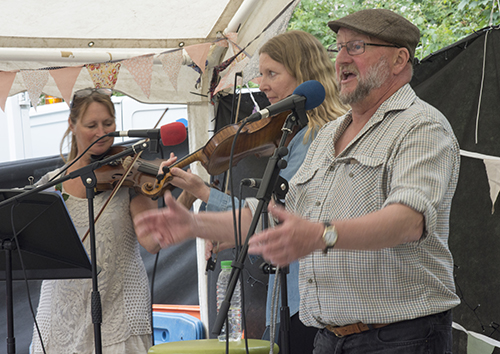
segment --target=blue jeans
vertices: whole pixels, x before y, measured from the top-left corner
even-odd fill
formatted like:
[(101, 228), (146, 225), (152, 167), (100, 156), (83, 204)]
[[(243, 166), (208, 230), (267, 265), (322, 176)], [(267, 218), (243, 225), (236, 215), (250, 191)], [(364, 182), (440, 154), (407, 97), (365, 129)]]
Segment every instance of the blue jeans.
[(394, 323), (384, 327), (367, 331), (357, 334), (353, 334), (339, 339), (335, 334), (326, 329), (319, 330), (315, 338), (313, 354), (418, 354), (452, 354), (452, 314), (450, 309), (448, 311), (411, 320)]
[[(305, 354), (312, 353), (314, 340), (318, 329), (314, 327), (307, 327), (301, 322), (299, 318), (299, 314), (297, 313), (291, 317), (290, 322), (289, 334), (290, 344), (290, 348), (289, 354)], [(280, 348), (280, 352), (284, 352), (281, 348), (281, 339), (279, 336), (280, 323), (276, 323), (276, 328), (275, 343), (277, 343)], [(265, 331), (261, 339), (270, 340), (270, 326), (267, 326)]]

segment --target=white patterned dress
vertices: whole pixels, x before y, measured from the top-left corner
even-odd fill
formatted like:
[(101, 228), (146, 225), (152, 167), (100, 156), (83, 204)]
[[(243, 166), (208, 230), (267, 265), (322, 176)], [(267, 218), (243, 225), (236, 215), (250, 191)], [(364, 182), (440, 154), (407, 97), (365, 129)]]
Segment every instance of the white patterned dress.
[[(109, 204), (96, 224), (96, 243), (97, 263), (100, 270), (98, 277), (98, 286), (102, 307), (101, 335), (102, 339), (102, 353), (107, 354), (146, 353), (151, 344), (150, 309), (150, 298), (148, 278), (140, 253), (139, 246), (134, 230), (129, 208), (130, 198), (129, 189), (121, 189)], [(92, 279), (87, 279), (43, 280), (37, 315), (37, 321), (47, 354), (93, 354), (95, 349), (91, 307)], [(65, 203), (81, 238), (88, 230), (88, 199), (69, 196)], [(109, 196), (110, 192), (95, 195), (94, 208), (96, 215)], [(36, 354), (43, 353), (38, 334), (35, 327), (31, 351)], [(90, 258), (90, 235), (83, 243)], [(52, 172), (42, 178), (39, 183), (44, 183), (55, 173)]]

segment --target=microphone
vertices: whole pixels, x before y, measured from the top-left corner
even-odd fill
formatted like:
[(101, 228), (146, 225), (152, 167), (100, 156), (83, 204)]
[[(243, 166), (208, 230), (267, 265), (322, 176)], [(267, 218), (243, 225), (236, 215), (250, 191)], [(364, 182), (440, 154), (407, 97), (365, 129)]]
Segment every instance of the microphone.
[(247, 186), (251, 188), (256, 188), (256, 189), (260, 188), (261, 182), (262, 184), (262, 179), (246, 178), (245, 178), (241, 180), (241, 185), (243, 186)]
[(301, 84), (294, 90), (293, 94), (276, 103), (269, 106), (259, 111), (254, 113), (247, 118), (247, 121), (251, 122), (272, 116), (299, 107), (303, 104), (305, 110), (310, 110), (315, 108), (323, 102), (325, 98), (325, 90), (322, 84), (315, 80), (309, 80)]
[(175, 122), (168, 124), (164, 125), (159, 129), (139, 130), (117, 131), (108, 134), (109, 136), (118, 137), (132, 137), (147, 138), (159, 140), (161, 137), (162, 145), (167, 146), (173, 146), (177, 145), (181, 143), (186, 139), (187, 135), (186, 129), (184, 124), (180, 122)]
[[(289, 189), (289, 185), (287, 180), (281, 176), (278, 176), (278, 181), (277, 179), (276, 185), (273, 191), (273, 192), (279, 200), (280, 199), (284, 199)], [(246, 186), (250, 188), (259, 189), (262, 183), (262, 179), (255, 178), (245, 178), (241, 180), (241, 184), (242, 186)]]

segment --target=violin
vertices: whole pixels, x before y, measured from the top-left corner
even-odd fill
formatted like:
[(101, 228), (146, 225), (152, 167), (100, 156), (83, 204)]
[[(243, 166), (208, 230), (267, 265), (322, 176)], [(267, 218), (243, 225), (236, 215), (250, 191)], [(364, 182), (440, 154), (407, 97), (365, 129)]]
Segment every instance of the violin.
[[(133, 188), (138, 193), (142, 193), (142, 185), (146, 183), (152, 183), (156, 178), (160, 165), (163, 161), (162, 159), (148, 160), (138, 158), (132, 168), (123, 181), (122, 186), (128, 188)], [(135, 156), (126, 156), (107, 165), (102, 166), (94, 171), (97, 180), (96, 187), (96, 191), (104, 191), (113, 190), (122, 178), (133, 162)], [(119, 153), (125, 150), (128, 147), (117, 145), (113, 145), (101, 158), (104, 156), (111, 156)]]
[[(251, 155), (264, 156), (270, 156), (274, 151), (282, 134), (281, 129), (290, 112), (284, 112), (277, 115), (259, 120), (248, 124), (241, 129), (235, 145), (233, 156), (233, 166), (246, 157)], [(218, 175), (229, 169), (231, 148), (237, 131), (242, 123), (227, 125), (214, 134), (205, 146), (179, 160), (170, 167), (183, 168), (198, 160), (210, 175)], [(157, 178), (159, 167), (163, 160), (159, 159), (150, 161), (138, 158), (134, 165), (123, 183), (124, 187), (133, 188), (139, 193), (155, 199), (164, 194), (166, 190), (170, 190), (175, 187), (168, 183), (173, 179), (172, 175), (168, 172), (161, 179)], [(97, 182), (97, 191), (112, 190), (128, 168), (129, 164), (134, 158), (128, 157), (111, 164), (101, 167), (95, 171)], [(118, 146), (113, 146), (107, 155), (116, 154), (125, 148)]]

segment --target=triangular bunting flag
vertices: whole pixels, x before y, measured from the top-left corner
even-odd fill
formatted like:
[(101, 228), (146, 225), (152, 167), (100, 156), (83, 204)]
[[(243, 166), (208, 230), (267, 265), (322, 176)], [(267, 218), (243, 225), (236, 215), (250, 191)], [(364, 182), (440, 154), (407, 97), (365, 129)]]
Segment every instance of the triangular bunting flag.
[(452, 328), (463, 332), (467, 334), (467, 354), (491, 354), (495, 348), (500, 348), (500, 342), (492, 338), (482, 334), (467, 330), (462, 326), (456, 322), (452, 322)]
[(21, 75), (29, 95), (31, 103), (35, 110), (36, 110), (42, 92), (49, 78), (49, 74), (48, 70), (21, 70)]
[(16, 75), (16, 72), (0, 71), (0, 107), (5, 113), (5, 107), (6, 101)]
[(113, 89), (116, 84), (119, 72), (121, 65), (120, 63), (101, 63), (97, 64), (92, 64), (86, 65), (87, 69), (92, 80), (95, 88), (108, 88)]
[(234, 78), (235, 74), (242, 71), (249, 62), (249, 58), (245, 55), (241, 53), (236, 60), (232, 62), (230, 66), (228, 67), (227, 72), (221, 79), (219, 83), (214, 92), (214, 96), (218, 92), (226, 88), (230, 87), (234, 85)]
[(208, 53), (212, 44), (210, 43), (202, 43), (204, 44), (200, 44), (188, 46), (184, 48), (190, 57), (193, 61), (201, 70), (204, 74), (206, 63), (206, 58), (207, 60)]
[(160, 60), (162, 63), (163, 70), (165, 71), (168, 76), (170, 81), (177, 92), (177, 85), (179, 73), (181, 68), (183, 59), (181, 50), (177, 50), (172, 52), (160, 55)]
[(148, 99), (150, 96), (152, 75), (153, 63), (153, 54), (149, 55), (136, 57), (122, 61), (125, 66), (132, 75), (139, 86), (145, 94)]
[(228, 38), (230, 46), (231, 46), (233, 55), (234, 54), (236, 54), (241, 51), (241, 48), (240, 48), (236, 45), (237, 41), (238, 34), (233, 32), (229, 32), (231, 33), (227, 33), (226, 36)]
[(492, 215), (494, 212), (494, 206), (497, 198), (500, 191), (500, 160), (488, 159), (484, 159), (483, 162), (484, 162), (488, 178), (490, 189), (490, 196), (492, 203)]
[(215, 45), (220, 47), (224, 47), (227, 48), (229, 44), (227, 40), (225, 39), (221, 39), (223, 40), (219, 40), (215, 42)]
[(475, 336), (469, 333), (468, 332), (467, 341), (467, 353), (474, 354), (492, 354), (495, 347), (482, 339)]
[(67, 67), (59, 69), (49, 70), (50, 75), (52, 76), (63, 98), (69, 107), (72, 96), (71, 96), (74, 86), (83, 66), (78, 66), (76, 67)]

